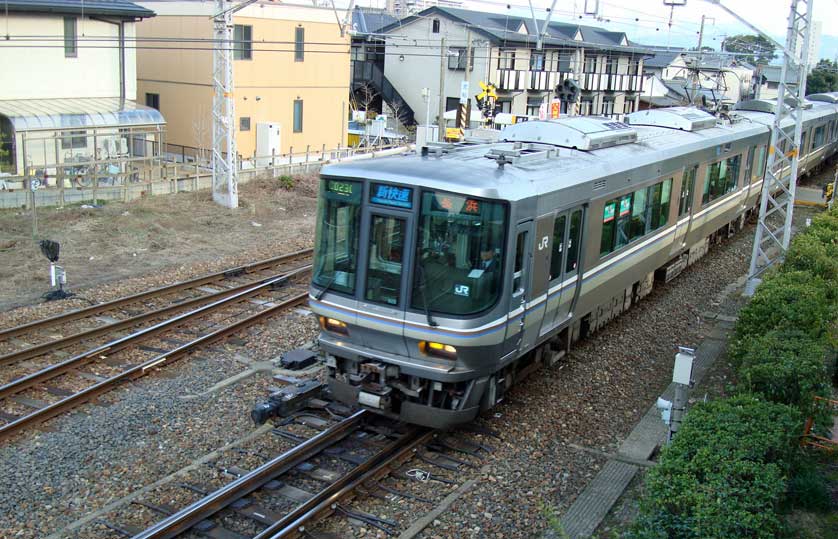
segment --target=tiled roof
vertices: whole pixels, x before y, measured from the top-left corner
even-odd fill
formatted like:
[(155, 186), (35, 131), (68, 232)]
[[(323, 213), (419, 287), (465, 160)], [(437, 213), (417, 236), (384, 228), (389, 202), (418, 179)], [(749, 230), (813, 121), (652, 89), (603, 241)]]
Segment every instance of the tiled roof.
[(0, 11), (18, 12), (60, 14), (77, 14), (134, 18), (134, 17), (143, 18), (153, 17), (155, 13), (130, 1), (120, 0), (0, 0)]
[(352, 24), (355, 31), (361, 34), (377, 33), (381, 29), (399, 20), (391, 15), (384, 10), (369, 8), (364, 8), (356, 6), (352, 14)]
[[(451, 19), (468, 25), (475, 31), (489, 38), (496, 44), (535, 44), (537, 37), (532, 18), (435, 6), (386, 26), (379, 31), (384, 33), (394, 30), (417, 19), (435, 15), (445, 16)], [(550, 45), (595, 46), (608, 49), (633, 49), (633, 52), (646, 53), (645, 49), (637, 47), (629, 42), (624, 33), (609, 31), (602, 28), (558, 22), (550, 22), (544, 44)], [(580, 31), (582, 35), (582, 41), (574, 41), (575, 36)], [(538, 20), (539, 29), (543, 28), (545, 20)], [(523, 24), (527, 33), (518, 33)]]

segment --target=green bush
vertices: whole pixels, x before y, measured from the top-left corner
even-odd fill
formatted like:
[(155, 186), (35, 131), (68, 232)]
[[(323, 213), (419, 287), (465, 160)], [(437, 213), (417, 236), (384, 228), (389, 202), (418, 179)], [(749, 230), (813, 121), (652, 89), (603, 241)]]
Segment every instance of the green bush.
[(797, 235), (791, 243), (786, 255), (785, 262), (782, 267), (782, 271), (808, 271), (827, 280), (838, 281), (838, 242), (830, 243), (824, 242), (817, 230), (810, 233), (804, 233)]
[(292, 176), (286, 175), (282, 175), (277, 179), (280, 185), (283, 189), (290, 190), (295, 186), (295, 180)]
[(816, 339), (799, 330), (778, 329), (746, 340), (734, 362), (737, 368), (739, 391), (760, 393), (769, 401), (790, 405), (806, 412), (812, 412), (814, 395), (826, 396), (830, 394), (832, 372), (827, 365), (827, 348), (823, 339)]
[(731, 344), (731, 351), (733, 356), (741, 354), (742, 347), (747, 339), (762, 335), (773, 329), (800, 329), (814, 338), (824, 337), (835, 317), (835, 287), (822, 278), (807, 271), (774, 272), (767, 277), (757, 289), (751, 301), (740, 312)]
[(647, 539), (657, 538), (678, 539), (713, 537), (723, 538), (773, 538), (781, 530), (782, 522), (777, 512), (785, 491), (785, 481), (796, 447), (797, 436), (802, 427), (799, 413), (788, 406), (767, 402), (752, 396), (742, 395), (698, 405), (691, 409), (674, 441), (662, 451), (659, 464), (650, 471), (646, 479), (646, 494), (641, 502), (641, 514), (629, 536)]
[(811, 511), (828, 511), (831, 506), (831, 498), (826, 478), (811, 458), (800, 458), (792, 473), (788, 483), (786, 502), (789, 506)]

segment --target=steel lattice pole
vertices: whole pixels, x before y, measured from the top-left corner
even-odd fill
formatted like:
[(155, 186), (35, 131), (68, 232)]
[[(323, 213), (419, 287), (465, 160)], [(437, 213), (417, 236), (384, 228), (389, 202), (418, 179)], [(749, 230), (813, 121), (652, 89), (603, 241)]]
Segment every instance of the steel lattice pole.
[[(768, 159), (762, 188), (759, 214), (746, 287), (746, 294), (752, 295), (765, 271), (783, 258), (789, 246), (800, 151), (808, 59), (808, 47), (811, 26), (812, 0), (791, 0), (789, 19), (774, 118), (768, 152)], [(788, 117), (794, 119), (794, 129), (791, 138), (784, 130), (782, 125)], [(796, 76), (794, 82), (786, 82), (791, 72)]]

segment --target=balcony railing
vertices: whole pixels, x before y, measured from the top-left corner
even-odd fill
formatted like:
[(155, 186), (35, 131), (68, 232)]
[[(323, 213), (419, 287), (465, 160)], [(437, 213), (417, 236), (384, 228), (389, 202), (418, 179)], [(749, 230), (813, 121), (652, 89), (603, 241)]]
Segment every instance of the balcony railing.
[[(516, 91), (527, 90), (546, 91), (553, 90), (556, 85), (569, 78), (574, 78), (574, 74), (570, 72), (517, 70), (504, 70), (496, 69), (494, 73), (494, 79), (499, 90), (506, 91)], [(643, 77), (637, 75), (598, 73), (582, 73), (578, 80), (583, 91), (591, 91), (643, 92)]]

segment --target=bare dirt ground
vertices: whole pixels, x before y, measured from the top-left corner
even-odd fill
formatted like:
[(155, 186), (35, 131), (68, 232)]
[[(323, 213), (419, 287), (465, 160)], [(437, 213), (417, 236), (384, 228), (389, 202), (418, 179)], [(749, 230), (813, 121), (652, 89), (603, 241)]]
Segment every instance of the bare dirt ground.
[(55, 303), (58, 311), (86, 305), (90, 301), (101, 301), (104, 289), (117, 289), (126, 294), (131, 292), (133, 278), (145, 276), (142, 283), (133, 283), (139, 290), (196, 275), (309, 247), (313, 244), (316, 203), (316, 176), (295, 177), (293, 188), (287, 189), (287, 183), (269, 179), (259, 180), (240, 186), (240, 209), (226, 210), (213, 203), (209, 191), (203, 191), (150, 197), (128, 203), (109, 203), (100, 207), (39, 208), (37, 213), (38, 227), (37, 239), (32, 238), (31, 212), (24, 210), (0, 210), (0, 283), (0, 311), (41, 301), (40, 296), (49, 289), (49, 264), (40, 252), (37, 240), (50, 239), (61, 244), (60, 264), (67, 272), (69, 289), (82, 297)]

